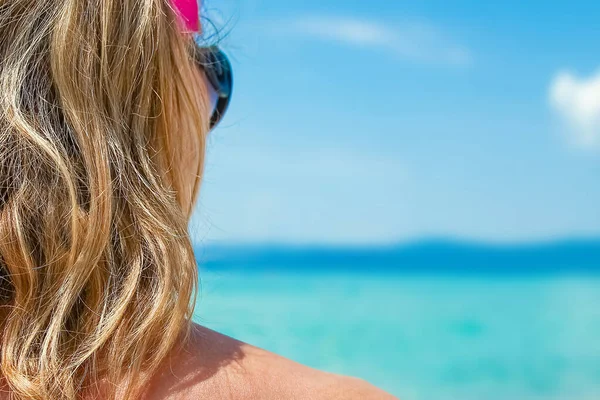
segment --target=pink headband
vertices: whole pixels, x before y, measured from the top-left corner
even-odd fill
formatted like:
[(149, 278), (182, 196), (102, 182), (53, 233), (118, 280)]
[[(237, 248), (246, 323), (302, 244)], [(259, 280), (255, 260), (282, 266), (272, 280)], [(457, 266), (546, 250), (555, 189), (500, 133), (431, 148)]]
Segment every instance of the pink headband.
[(200, 29), (199, 11), (198, 0), (172, 0), (175, 7), (178, 11), (185, 28), (189, 31), (194, 32), (198, 32)]

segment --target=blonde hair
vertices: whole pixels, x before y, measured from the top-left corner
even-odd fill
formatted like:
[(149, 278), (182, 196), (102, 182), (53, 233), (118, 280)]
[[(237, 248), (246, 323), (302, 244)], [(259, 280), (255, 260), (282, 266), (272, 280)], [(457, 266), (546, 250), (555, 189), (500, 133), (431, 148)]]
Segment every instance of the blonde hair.
[[(0, 0), (0, 252), (1, 372), (13, 399), (77, 399), (101, 381), (110, 382), (101, 398), (116, 398), (118, 385), (126, 384), (123, 398), (138, 398), (144, 387), (166, 356), (188, 338), (196, 291), (197, 271), (187, 226), (202, 170), (184, 171), (180, 162), (183, 133), (198, 133), (202, 161), (208, 122), (199, 109), (207, 104), (204, 87), (190, 83), (194, 72), (190, 54), (191, 38), (182, 33), (169, 0)], [(184, 190), (185, 176), (197, 172), (194, 192)], [(193, 120), (197, 132), (191, 132), (180, 122), (182, 114)]]

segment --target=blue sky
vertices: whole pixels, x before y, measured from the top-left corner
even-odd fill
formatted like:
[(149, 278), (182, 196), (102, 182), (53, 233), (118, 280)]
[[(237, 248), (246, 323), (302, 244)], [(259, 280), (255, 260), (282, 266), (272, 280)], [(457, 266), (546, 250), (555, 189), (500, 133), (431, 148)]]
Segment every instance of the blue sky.
[(270, 242), (346, 244), (380, 244), (438, 236), (490, 241), (517, 242), (600, 235), (600, 24), (600, 3), (589, 1), (552, 2), (507, 0), (503, 2), (460, 1), (310, 0), (299, 2), (267, 0), (207, 0), (205, 7), (212, 20), (228, 32), (221, 42), (232, 58), (235, 70), (235, 96), (228, 116), (210, 137), (204, 185), (191, 229), (196, 241)]

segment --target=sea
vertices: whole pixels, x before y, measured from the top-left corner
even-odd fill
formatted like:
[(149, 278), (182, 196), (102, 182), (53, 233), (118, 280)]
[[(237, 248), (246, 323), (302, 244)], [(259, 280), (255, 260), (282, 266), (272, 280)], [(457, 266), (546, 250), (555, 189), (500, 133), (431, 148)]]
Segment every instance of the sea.
[[(497, 248), (432, 243), (424, 245), (382, 249), (303, 249), (278, 247), (197, 249), (200, 273), (200, 289), (196, 305), (195, 322), (318, 369), (361, 378), (405, 400), (600, 400), (600, 250), (600, 243), (568, 244), (557, 250), (558, 244), (522, 248)], [(514, 267), (520, 255), (536, 268)], [(569, 266), (560, 260), (570, 257), (579, 261), (577, 265)], [(513, 262), (512, 266), (500, 267), (503, 260)]]

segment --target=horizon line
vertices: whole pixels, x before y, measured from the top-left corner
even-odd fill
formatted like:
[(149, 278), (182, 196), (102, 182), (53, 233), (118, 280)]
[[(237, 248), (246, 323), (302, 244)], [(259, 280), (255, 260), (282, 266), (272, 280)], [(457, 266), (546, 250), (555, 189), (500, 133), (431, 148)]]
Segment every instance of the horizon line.
[(213, 239), (200, 241), (192, 240), (193, 247), (257, 248), (283, 248), (306, 249), (384, 249), (436, 244), (441, 245), (498, 248), (546, 247), (558, 246), (568, 244), (600, 244), (600, 234), (596, 235), (579, 235), (529, 239), (525, 240), (492, 240), (453, 236), (433, 235), (410, 239), (401, 239), (394, 241), (377, 243), (361, 242), (317, 242), (265, 241), (217, 240)]

